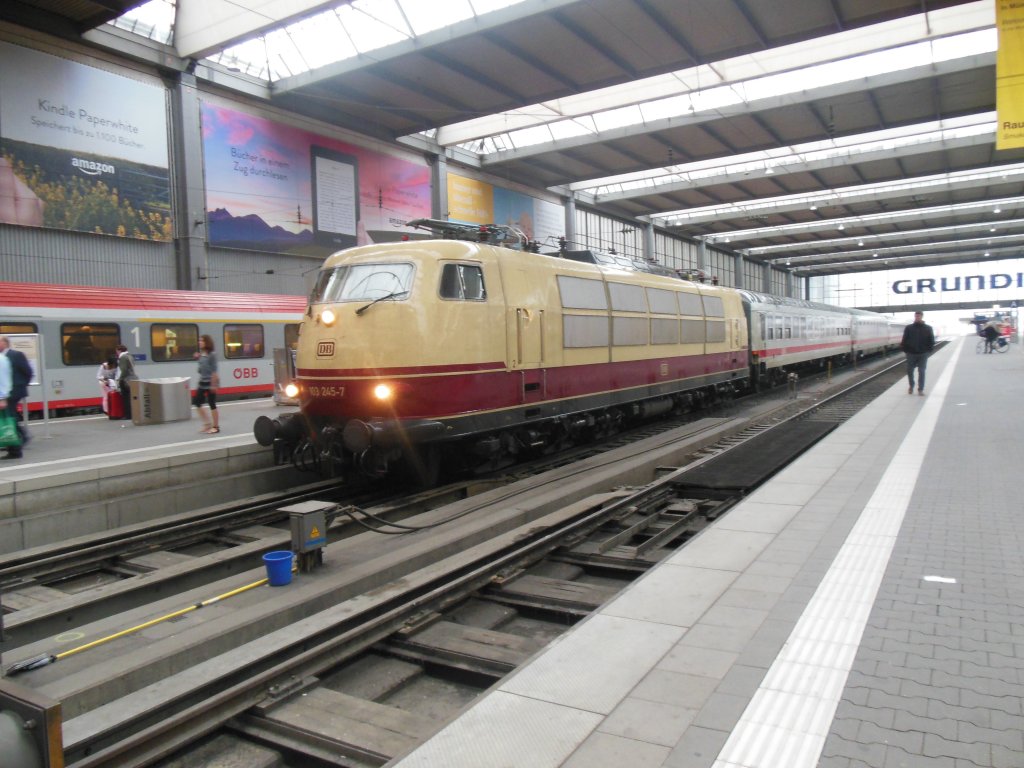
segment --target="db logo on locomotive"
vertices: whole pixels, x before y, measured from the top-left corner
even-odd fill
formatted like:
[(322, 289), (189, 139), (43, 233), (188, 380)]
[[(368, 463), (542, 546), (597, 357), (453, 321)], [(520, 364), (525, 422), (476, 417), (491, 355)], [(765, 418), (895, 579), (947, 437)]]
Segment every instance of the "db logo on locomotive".
[(335, 349), (335, 342), (332, 340), (326, 340), (317, 342), (317, 352), (316, 350), (317, 357), (333, 357)]

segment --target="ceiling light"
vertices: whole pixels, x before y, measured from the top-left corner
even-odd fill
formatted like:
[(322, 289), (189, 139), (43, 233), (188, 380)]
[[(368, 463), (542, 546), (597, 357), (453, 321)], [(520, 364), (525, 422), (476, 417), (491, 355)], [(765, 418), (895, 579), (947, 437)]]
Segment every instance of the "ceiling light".
[(863, 247), (864, 245), (863, 239), (857, 242), (858, 247)]
[(844, 225), (841, 222), (837, 227), (837, 229), (841, 231), (845, 229)]
[(768, 166), (765, 171), (765, 175), (772, 175), (774, 172), (772, 168), (773, 167)]
[(878, 253), (873, 253), (872, 257), (875, 258), (879, 257), (878, 256)]
[(997, 206), (998, 207), (994, 208), (993, 213), (996, 214), (1001, 213), (1001, 208)]
[(995, 232), (997, 228), (993, 227), (988, 230), (991, 232)]
[(811, 212), (812, 211), (816, 211), (817, 210), (817, 206), (813, 204), (810, 207)]
[(984, 255), (985, 257), (989, 257), (990, 256), (990, 252), (985, 252)]

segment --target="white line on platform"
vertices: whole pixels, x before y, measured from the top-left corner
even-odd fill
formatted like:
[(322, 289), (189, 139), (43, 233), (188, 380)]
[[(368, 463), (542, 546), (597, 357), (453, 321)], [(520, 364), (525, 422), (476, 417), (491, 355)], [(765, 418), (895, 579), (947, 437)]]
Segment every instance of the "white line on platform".
[[(817, 765), (867, 621), (908, 506), (963, 345), (961, 340), (927, 399), (858, 520), (716, 760), (712, 768), (813, 768)], [(903, 396), (908, 405), (915, 403)]]

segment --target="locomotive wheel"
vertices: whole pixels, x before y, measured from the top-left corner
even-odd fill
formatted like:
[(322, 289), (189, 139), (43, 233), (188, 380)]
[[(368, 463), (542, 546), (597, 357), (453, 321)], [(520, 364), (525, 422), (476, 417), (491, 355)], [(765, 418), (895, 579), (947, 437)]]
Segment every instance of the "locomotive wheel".
[(404, 480), (416, 487), (423, 488), (431, 488), (438, 484), (441, 474), (441, 452), (438, 446), (412, 446), (404, 452), (400, 465), (400, 471)]

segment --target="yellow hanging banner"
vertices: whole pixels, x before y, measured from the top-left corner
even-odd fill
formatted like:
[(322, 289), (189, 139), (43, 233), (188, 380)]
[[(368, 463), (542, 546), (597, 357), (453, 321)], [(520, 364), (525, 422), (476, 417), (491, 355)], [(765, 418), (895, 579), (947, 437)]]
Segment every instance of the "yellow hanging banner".
[(1024, 0), (996, 0), (996, 18), (998, 34), (998, 46), (996, 75), (997, 97), (997, 125), (996, 150), (1024, 147)]
[(494, 208), (494, 189), (490, 184), (450, 173), (447, 176), (448, 210), (446, 218), (453, 220), (472, 223), (487, 223), (495, 221)]

